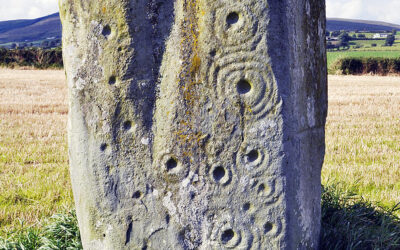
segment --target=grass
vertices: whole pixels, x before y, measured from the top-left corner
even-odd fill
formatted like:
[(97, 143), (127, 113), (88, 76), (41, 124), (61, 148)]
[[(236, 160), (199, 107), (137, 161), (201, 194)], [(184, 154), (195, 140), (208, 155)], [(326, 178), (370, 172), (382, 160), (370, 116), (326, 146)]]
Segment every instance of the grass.
[[(400, 51), (400, 41), (396, 40), (394, 44), (391, 46), (384, 46), (385, 44), (385, 40), (356, 40), (354, 41), (350, 41), (351, 52), (352, 51)], [(376, 44), (375, 48), (374, 46), (373, 48), (372, 44)], [(356, 47), (357, 45), (361, 47)]]
[(359, 250), (374, 249), (383, 249), (387, 250), (400, 248), (400, 220), (394, 213), (400, 208), (396, 206), (391, 209), (376, 207), (369, 202), (359, 198), (358, 195), (348, 192), (344, 193), (335, 186), (325, 186), (322, 195), (322, 225), (320, 239), (320, 249), (329, 250), (355, 249)]
[[(399, 249), (400, 235), (399, 211), (397, 205), (400, 199), (400, 119), (398, 112), (400, 105), (400, 77), (346, 76), (329, 76), (329, 112), (326, 130), (327, 151), (322, 172), (322, 182), (325, 187), (323, 195), (323, 228), (321, 236), (321, 249)], [(66, 117), (67, 113), (65, 80), (63, 71), (0, 70), (0, 249), (80, 249), (75, 215), (67, 212), (73, 209), (72, 195), (69, 179), (66, 140)], [(54, 213), (64, 214), (48, 219)]]
[(400, 107), (400, 77), (359, 76), (329, 76), (329, 110), (326, 131), (327, 152), (322, 173), (322, 182), (326, 185), (334, 184), (341, 190), (357, 194), (364, 199), (388, 208), (395, 206), (400, 200), (400, 118), (398, 114)]
[[(396, 58), (400, 57), (400, 40), (395, 40), (394, 46), (384, 46), (385, 43), (385, 39), (381, 39), (377, 40), (356, 40), (350, 41), (350, 48), (347, 50), (329, 50), (327, 53), (327, 57), (328, 69), (331, 69), (333, 64), (339, 59), (344, 58), (352, 57), (352, 58), (356, 57), (358, 58), (363, 57), (363, 58), (367, 57), (371, 57), (378, 58), (376, 57), (385, 58)], [(364, 33), (367, 37), (371, 38), (374, 33)], [(399, 39), (400, 35), (396, 35), (396, 39)], [(372, 48), (372, 44), (378, 45)], [(335, 73), (334, 71), (329, 73)]]
[(24, 228), (24, 229), (13, 233), (9, 233), (5, 238), (0, 238), (0, 250), (21, 249), (21, 250), (28, 249), (39, 249), (43, 250), (48, 249), (72, 250), (83, 249), (81, 242), (77, 220), (74, 212), (70, 212), (65, 214), (57, 214), (48, 219), (46, 224), (41, 230), (33, 227)]
[(377, 58), (375, 57), (386, 58), (396, 58), (400, 57), (400, 50), (396, 51), (378, 51), (380, 50), (375, 51), (369, 50), (371, 51), (341, 51), (329, 52), (327, 53), (327, 57), (328, 69), (332, 68), (332, 66), (334, 62), (341, 58), (355, 57), (359, 58), (372, 57)]
[(57, 212), (66, 211), (72, 208), (72, 195), (69, 178), (65, 127), (66, 125), (67, 107), (66, 103), (67, 97), (64, 75), (61, 71), (32, 71), (0, 69), (0, 202), (0, 235), (4, 235), (9, 231), (21, 227), (19, 221), (23, 221), (25, 225), (37, 224), (44, 218), (48, 217)]
[[(359, 32), (357, 33), (353, 32), (349, 32), (347, 33), (351, 36), (353, 36), (354, 33), (357, 37), (358, 34), (363, 34), (367, 37), (365, 38), (373, 38), (373, 36), (377, 33), (383, 33), (381, 32)], [(398, 33), (397, 31), (396, 38), (396, 39), (400, 39), (399, 31)], [(389, 33), (384, 32), (384, 34), (391, 34), (391, 32)]]

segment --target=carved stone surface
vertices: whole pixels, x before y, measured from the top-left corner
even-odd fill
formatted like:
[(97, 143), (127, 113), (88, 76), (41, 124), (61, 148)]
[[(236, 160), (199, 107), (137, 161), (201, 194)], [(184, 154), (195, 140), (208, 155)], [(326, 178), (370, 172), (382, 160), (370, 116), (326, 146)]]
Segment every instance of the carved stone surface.
[(70, 95), (69, 134), (69, 147), (72, 183), (83, 244), (86, 249), (317, 249), (320, 229), (320, 172), (324, 155), (324, 129), (327, 107), (327, 89), (325, 43), (325, 0), (107, 0), (98, 1), (76, 0), (60, 0), (60, 11), (63, 22), (63, 50)]

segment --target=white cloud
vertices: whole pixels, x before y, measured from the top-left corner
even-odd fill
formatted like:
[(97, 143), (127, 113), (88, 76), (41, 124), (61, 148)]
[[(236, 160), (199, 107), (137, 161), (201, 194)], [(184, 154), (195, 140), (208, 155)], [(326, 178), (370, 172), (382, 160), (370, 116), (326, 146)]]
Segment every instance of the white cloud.
[(399, 13), (400, 7), (400, 0), (326, 0), (327, 8), (327, 16), (330, 17), (346, 18), (355, 19), (360, 19), (389, 22), (393, 23), (400, 24), (400, 17)]
[(0, 9), (0, 21), (8, 20), (21, 19), (32, 19), (51, 14), (58, 12), (58, 0), (0, 0), (0, 6), (2, 6)]

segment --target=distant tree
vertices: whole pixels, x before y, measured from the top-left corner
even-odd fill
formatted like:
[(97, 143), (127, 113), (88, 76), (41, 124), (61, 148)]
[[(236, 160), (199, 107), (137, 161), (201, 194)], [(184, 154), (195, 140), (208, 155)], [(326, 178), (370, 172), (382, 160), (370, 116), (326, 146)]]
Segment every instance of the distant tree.
[(331, 36), (333, 37), (337, 37), (342, 33), (339, 31), (333, 31), (332, 33), (331, 31)]
[(354, 34), (353, 33), (352, 38), (356, 38), (356, 34)]
[(49, 47), (53, 48), (56, 47), (56, 42), (54, 40), (49, 43)]
[(385, 45), (387, 46), (391, 46), (393, 45), (395, 40), (395, 36), (391, 34), (389, 35), (388, 35), (385, 41)]
[(17, 44), (16, 43), (12, 43), (11, 45), (11, 49), (16, 49), (17, 48)]
[(359, 38), (366, 38), (365, 34), (364, 34), (361, 33), (356, 36)]
[(377, 47), (377, 44), (376, 43), (372, 43), (371, 46), (373, 47)]
[(328, 31), (326, 31), (326, 36), (329, 37), (330, 36), (330, 32)]
[(393, 29), (392, 32), (393, 35), (396, 35), (397, 34), (397, 30), (395, 29)]
[(349, 42), (351, 39), (351, 38), (347, 32), (342, 32), (339, 37), (339, 42), (340, 40), (339, 46), (341, 47), (348, 48), (349, 46)]

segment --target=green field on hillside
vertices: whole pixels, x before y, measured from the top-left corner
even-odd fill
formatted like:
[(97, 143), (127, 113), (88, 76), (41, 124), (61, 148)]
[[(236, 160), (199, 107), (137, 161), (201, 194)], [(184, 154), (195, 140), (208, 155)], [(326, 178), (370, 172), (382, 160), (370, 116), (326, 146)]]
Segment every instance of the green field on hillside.
[[(353, 40), (349, 41), (349, 47), (345, 49), (341, 46), (340, 50), (336, 49), (329, 49), (327, 52), (327, 62), (328, 70), (332, 70), (332, 66), (337, 59), (350, 58), (348, 57), (357, 58), (365, 58), (369, 57), (374, 58), (395, 58), (400, 57), (400, 35), (396, 35), (396, 39), (392, 46), (385, 46), (385, 39), (363, 40)], [(349, 32), (350, 37), (351, 36), (360, 34), (364, 34), (367, 38), (371, 38), (376, 33), (359, 33)], [(337, 46), (340, 41), (331, 41), (327, 41), (327, 42)], [(333, 71), (328, 73), (334, 73)]]
[[(357, 41), (352, 41), (350, 42), (351, 50), (357, 50), (355, 51), (366, 50), (381, 50), (385, 51), (400, 50), (400, 41), (398, 40), (397, 39), (393, 45), (394, 46), (384, 46), (385, 42), (385, 40), (355, 40)], [(375, 48), (374, 46), (373, 48), (372, 44), (376, 44)]]
[[(365, 35), (366, 38), (373, 38), (373, 37), (376, 33), (380, 33), (378, 32), (356, 32), (358, 33), (353, 32), (349, 32), (347, 33), (351, 36), (356, 35), (357, 37), (360, 33), (361, 34)], [(399, 39), (400, 38), (400, 34), (396, 34), (396, 39)], [(389, 33), (383, 33), (386, 34), (391, 34)]]

